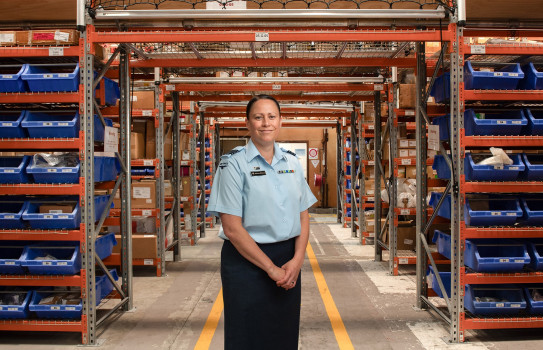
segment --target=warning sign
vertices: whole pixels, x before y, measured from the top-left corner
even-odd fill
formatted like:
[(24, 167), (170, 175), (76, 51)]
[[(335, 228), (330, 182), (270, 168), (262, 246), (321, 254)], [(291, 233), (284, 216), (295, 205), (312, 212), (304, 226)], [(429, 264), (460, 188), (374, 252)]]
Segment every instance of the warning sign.
[(318, 148), (309, 148), (308, 153), (308, 159), (312, 160), (313, 159), (318, 159)]
[(318, 166), (319, 162), (319, 160), (311, 160), (312, 163), (315, 168)]

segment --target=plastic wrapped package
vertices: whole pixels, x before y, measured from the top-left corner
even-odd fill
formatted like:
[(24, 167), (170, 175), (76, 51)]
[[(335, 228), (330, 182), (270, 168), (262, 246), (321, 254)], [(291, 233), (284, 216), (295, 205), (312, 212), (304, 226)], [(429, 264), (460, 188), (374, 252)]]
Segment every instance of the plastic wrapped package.
[(507, 155), (503, 149), (494, 147), (491, 147), (490, 150), (493, 156), (485, 159), (477, 163), (477, 165), (489, 165), (496, 166), (511, 165), (514, 163), (512, 159)]
[[(397, 178), (397, 203), (398, 207), (403, 208), (411, 208), (416, 207), (416, 180), (414, 179)], [(382, 200), (387, 203), (389, 203), (389, 198), (387, 190), (383, 189), (381, 193)]]
[(54, 153), (39, 153), (34, 155), (33, 160), (33, 167), (76, 167), (79, 163), (79, 157), (77, 153), (71, 152), (56, 152)]

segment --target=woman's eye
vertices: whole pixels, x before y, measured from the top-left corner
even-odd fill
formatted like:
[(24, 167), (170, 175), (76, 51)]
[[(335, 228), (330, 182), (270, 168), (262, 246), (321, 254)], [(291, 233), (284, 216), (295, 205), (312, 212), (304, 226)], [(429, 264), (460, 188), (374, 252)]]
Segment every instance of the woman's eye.
[(270, 114), (269, 119), (273, 119), (272, 120), (276, 118), (276, 116), (275, 115), (271, 115)]

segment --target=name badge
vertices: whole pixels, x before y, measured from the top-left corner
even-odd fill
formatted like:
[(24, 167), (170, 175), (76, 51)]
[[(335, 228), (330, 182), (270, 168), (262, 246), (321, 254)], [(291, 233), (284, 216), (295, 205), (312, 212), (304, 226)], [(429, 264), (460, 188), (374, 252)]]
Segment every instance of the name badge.
[(251, 174), (251, 176), (262, 176), (266, 175), (266, 172), (264, 171), (252, 171)]
[(295, 170), (279, 170), (278, 173), (279, 174), (294, 173), (295, 173)]

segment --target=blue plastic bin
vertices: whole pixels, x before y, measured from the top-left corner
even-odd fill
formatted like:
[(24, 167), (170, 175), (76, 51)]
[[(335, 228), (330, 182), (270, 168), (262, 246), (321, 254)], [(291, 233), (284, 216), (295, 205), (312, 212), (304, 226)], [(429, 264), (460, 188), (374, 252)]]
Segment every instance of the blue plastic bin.
[(524, 112), (526, 117), (528, 121), (527, 129), (525, 134), (529, 136), (543, 136), (543, 111), (538, 111), (530, 109), (525, 109)]
[(0, 184), (17, 183), (28, 183), (28, 176), (26, 172), (26, 168), (30, 160), (30, 156), (14, 157), (0, 157)]
[[(451, 215), (451, 198), (450, 194), (448, 194), (442, 204), (438, 211), (437, 215), (444, 218), (450, 219)], [(432, 192), (430, 198), (429, 205), (431, 206), (435, 209), (439, 201), (443, 194), (441, 193), (436, 192)]]
[(21, 275), (25, 274), (25, 270), (21, 265), (21, 256), (24, 250), (24, 246), (14, 245), (6, 245), (4, 244), (0, 246), (0, 274), (8, 274)]
[[(56, 247), (45, 245), (31, 245), (25, 247), (21, 256), (21, 266), (26, 267), (30, 274), (43, 275), (73, 275), (79, 273), (81, 268), (81, 258), (79, 246), (73, 246), (65, 245)], [(48, 255), (55, 257), (57, 259), (47, 259)], [(43, 258), (39, 260), (36, 258)]]
[(100, 259), (104, 260), (112, 254), (113, 248), (117, 243), (114, 233), (108, 233), (98, 237), (95, 242), (95, 251)]
[(38, 65), (28, 64), (23, 71), (21, 77), (28, 85), (29, 91), (36, 92), (73, 92), (78, 91), (80, 79), (79, 78), (80, 69), (78, 63), (72, 64), (53, 64), (49, 65), (43, 64)]
[(38, 318), (51, 319), (77, 319), (81, 318), (82, 310), (82, 302), (78, 304), (74, 305), (39, 305), (39, 302), (44, 298), (54, 293), (46, 291), (35, 291), (31, 299), (29, 306), (29, 311), (34, 312)]
[(543, 295), (543, 285), (535, 285), (524, 288), (524, 292), (525, 298), (527, 302), (527, 308), (529, 313), (535, 315), (539, 315), (543, 314), (543, 301), (539, 300), (538, 301), (534, 300), (532, 293), (535, 292), (540, 295)]
[(21, 304), (15, 305), (2, 305), (0, 302), (0, 319), (24, 319), (28, 318), (29, 314), (29, 303), (33, 294), (33, 291), (19, 291), (1, 290), (0, 294), (6, 293), (10, 293), (20, 294), (20, 297), (22, 300)]
[(442, 116), (436, 117), (432, 120), (432, 124), (434, 125), (438, 125), (439, 127), (439, 132), (440, 140), (443, 141), (449, 141), (450, 139), (450, 116), (448, 115), (444, 115)]
[[(101, 300), (105, 298), (112, 292), (114, 288), (113, 284), (105, 274), (104, 275), (95, 277), (97, 281), (96, 284), (97, 295), (96, 297), (97, 301)], [(109, 272), (116, 282), (119, 278), (116, 269), (110, 269)], [(99, 302), (97, 302), (98, 306)]]
[[(39, 213), (39, 207), (44, 204), (58, 203), (57, 202), (47, 201), (36, 201), (34, 202), (30, 202), (27, 209), (22, 213), (23, 220), (27, 221), (32, 228), (37, 229), (78, 229), (81, 222), (81, 216), (79, 202), (66, 202), (60, 204), (70, 203), (75, 205), (73, 211), (70, 213)], [(100, 196), (95, 196), (95, 221), (98, 221), (102, 213), (106, 208), (109, 197), (109, 195), (104, 195)]]
[[(80, 171), (80, 163), (73, 167), (35, 167), (33, 159), (26, 169), (27, 173), (31, 174), (35, 183), (79, 183)], [(94, 161), (94, 182), (111, 181), (115, 180), (118, 174), (116, 163), (117, 162), (116, 157), (111, 157), (95, 156)]]
[(23, 92), (27, 91), (26, 85), (21, 76), (27, 67), (27, 63), (22, 65), (0, 65), (0, 92), (4, 93), (19, 92)]
[(146, 168), (142, 167), (131, 167), (131, 174), (134, 176), (144, 176), (148, 173), (146, 173)]
[[(150, 176), (154, 176), (155, 174), (155, 168), (153, 167), (147, 167), (145, 170), (146, 175)], [(209, 175), (208, 172), (209, 169), (206, 169), (206, 175)]]
[(524, 266), (530, 264), (531, 259), (525, 244), (521, 242), (516, 242), (512, 240), (502, 239), (480, 239), (476, 240), (465, 240), (465, 248), (464, 261), (466, 266), (477, 272), (495, 273), (496, 272), (519, 272), (523, 270)]
[[(439, 284), (436, 275), (432, 266), (430, 264), (428, 274), (429, 278), (428, 279), (429, 287), (434, 290), (439, 297), (444, 298), (442, 291), (439, 286)], [(447, 297), (450, 297), (451, 291), (451, 276), (450, 267), (445, 271), (439, 271), (439, 275), (444, 286), (446, 290)], [(440, 266), (439, 269), (446, 268), (445, 266)]]
[(490, 165), (478, 165), (479, 162), (493, 155), (489, 154), (476, 154), (466, 153), (464, 163), (465, 177), (466, 181), (514, 181), (518, 179), (521, 173), (525, 171), (525, 166), (521, 158), (521, 154), (509, 154), (509, 156), (513, 161), (513, 165), (504, 165), (501, 167), (497, 167)]
[(351, 203), (351, 194), (346, 194), (346, 203)]
[(437, 77), (431, 90), (430, 94), (434, 99), (436, 103), (440, 103), (446, 101), (450, 98), (450, 74), (451, 73), (447, 72)]
[(28, 206), (28, 202), (6, 201), (2, 201), (0, 204), (0, 229), (25, 229), (25, 224), (22, 219), (22, 215)]
[(523, 219), (525, 224), (531, 226), (543, 226), (543, 199), (521, 198), (520, 200), (524, 212)]
[(519, 135), (522, 133), (522, 129), (528, 125), (528, 121), (525, 116), (523, 110), (504, 111), (500, 113), (484, 113), (484, 119), (477, 118), (477, 114), (482, 115), (482, 113), (477, 113), (472, 109), (467, 109), (464, 113), (464, 123), (466, 136), (478, 135), (487, 136), (498, 136)]
[(438, 253), (439, 253), (448, 259), (452, 258), (451, 257), (451, 239), (450, 234), (445, 233), (439, 230), (435, 230), (432, 242), (436, 244)]
[(531, 260), (530, 267), (537, 271), (543, 271), (543, 242), (541, 241), (537, 242), (527, 241), (526, 244), (528, 251)]
[(21, 123), (27, 111), (0, 111), (0, 138), (27, 138), (26, 130), (22, 127)]
[(481, 71), (475, 71), (470, 61), (466, 61), (464, 65), (464, 79), (465, 89), (470, 90), (516, 90), (520, 81), (524, 78), (524, 74), (521, 69), (520, 64), (516, 63), (513, 63), (502, 68), (498, 71), (491, 72)]
[(443, 155), (435, 155), (433, 163), (431, 168), (437, 172), (437, 177), (440, 179), (450, 179), (451, 177), (451, 172), (449, 167)]
[[(102, 104), (110, 106), (112, 106), (116, 105), (117, 101), (120, 97), (120, 89), (118, 83), (106, 77), (103, 77), (104, 84), (105, 90), (105, 101), (102, 101)], [(101, 83), (97, 86), (97, 90), (101, 87)]]
[[(495, 315), (516, 315), (527, 309), (527, 305), (522, 289), (513, 286), (493, 285), (466, 285), (465, 296), (465, 308), (473, 314), (490, 316)], [(495, 301), (485, 301), (485, 298), (498, 299)]]
[[(104, 142), (105, 128), (100, 119), (98, 115), (94, 115), (94, 137), (95, 141), (102, 142)], [(114, 125), (113, 124), (112, 120), (108, 118), (104, 118), (105, 126), (111, 127)]]
[(524, 78), (520, 82), (518, 88), (521, 90), (543, 90), (543, 72), (538, 72), (531, 62), (521, 67), (524, 73)]
[(526, 154), (526, 153), (522, 155), (522, 159), (525, 165), (525, 171), (522, 177), (526, 180), (535, 181), (543, 181), (543, 154)]
[(518, 218), (523, 217), (523, 212), (518, 199), (493, 199), (495, 198), (482, 199), (466, 198), (464, 213), (465, 222), (467, 226), (510, 226), (514, 225)]
[(30, 138), (75, 138), (79, 137), (79, 111), (50, 111), (44, 112), (32, 111), (28, 111), (22, 121), (22, 125), (28, 132)]

